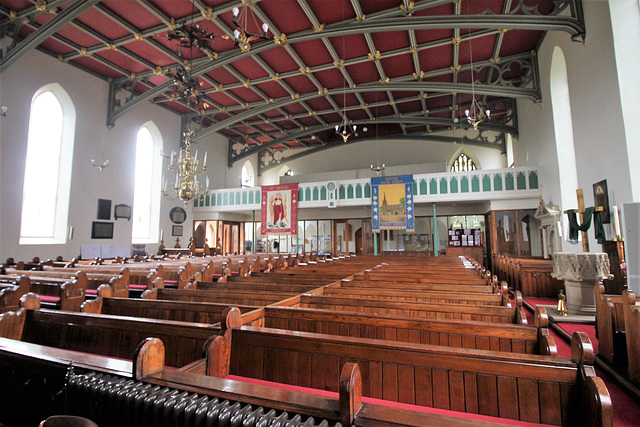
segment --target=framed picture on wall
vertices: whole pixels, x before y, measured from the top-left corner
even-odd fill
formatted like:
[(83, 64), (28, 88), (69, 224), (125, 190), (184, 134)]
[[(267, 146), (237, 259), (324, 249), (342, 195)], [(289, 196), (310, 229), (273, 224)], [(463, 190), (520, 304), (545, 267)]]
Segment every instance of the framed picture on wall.
[(108, 220), (112, 219), (111, 218), (111, 200), (102, 199), (98, 199), (97, 210), (97, 219)]
[(594, 207), (603, 207), (602, 214), (602, 223), (611, 223), (609, 205), (608, 192), (607, 181), (606, 179), (594, 184), (593, 183), (594, 202)]
[(172, 236), (182, 236), (183, 234), (183, 226), (181, 225), (173, 225), (172, 228)]
[(91, 239), (113, 239), (113, 222), (101, 222), (93, 221), (92, 226)]

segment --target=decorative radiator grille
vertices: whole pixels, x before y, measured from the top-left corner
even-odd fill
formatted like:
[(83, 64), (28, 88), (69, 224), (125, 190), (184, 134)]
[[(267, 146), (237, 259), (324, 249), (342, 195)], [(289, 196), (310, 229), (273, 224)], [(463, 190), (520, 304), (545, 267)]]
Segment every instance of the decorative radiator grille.
[(145, 383), (115, 376), (97, 373), (69, 376), (66, 403), (68, 413), (85, 417), (91, 419), (102, 427), (113, 426), (163, 426), (206, 427), (210, 426), (231, 427), (249, 427), (253, 426), (268, 427), (342, 427), (339, 422), (335, 423), (324, 420), (317, 424), (314, 418), (241, 403)]

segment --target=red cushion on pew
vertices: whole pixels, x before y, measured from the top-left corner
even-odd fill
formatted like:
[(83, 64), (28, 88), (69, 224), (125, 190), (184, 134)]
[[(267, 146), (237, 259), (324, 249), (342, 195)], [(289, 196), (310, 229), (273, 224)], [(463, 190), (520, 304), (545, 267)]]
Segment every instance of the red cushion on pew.
[(93, 296), (97, 295), (97, 289), (86, 289), (85, 292), (85, 294), (90, 295), (95, 295)]
[(167, 284), (177, 284), (177, 280), (164, 280), (164, 283)]
[[(362, 396), (362, 402), (384, 406), (423, 412), (468, 419), (491, 422), (499, 424), (518, 426), (550, 426), (545, 424), (532, 423), (508, 419), (455, 411), (395, 402)], [(264, 385), (278, 388), (330, 397), (339, 398), (338, 392), (332, 392), (324, 390), (297, 386), (232, 375), (228, 375), (224, 378), (253, 384)]]
[(144, 285), (133, 284), (129, 284), (129, 288), (132, 289), (139, 290), (146, 289), (148, 288)]
[(60, 301), (60, 297), (50, 296), (43, 295), (39, 295), (41, 301), (44, 302), (49, 303), (53, 303), (58, 304)]
[(219, 278), (223, 276), (220, 274), (215, 273), (213, 274), (212, 275), (213, 278)]

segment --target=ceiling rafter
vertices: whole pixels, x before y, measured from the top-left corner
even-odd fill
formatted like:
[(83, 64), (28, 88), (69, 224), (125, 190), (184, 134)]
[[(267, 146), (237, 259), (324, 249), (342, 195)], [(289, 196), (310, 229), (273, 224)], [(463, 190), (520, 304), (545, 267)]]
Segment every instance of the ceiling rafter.
[[(468, 25), (474, 28), (503, 29), (518, 29), (540, 31), (564, 31), (569, 33), (573, 39), (584, 37), (584, 24), (578, 17), (554, 16), (513, 16), (491, 15), (485, 16), (479, 15), (464, 18), (459, 16), (418, 17), (412, 16), (402, 18), (382, 19), (368, 19), (349, 26), (338, 23), (325, 26), (321, 36), (311, 30), (305, 30), (288, 37), (286, 44), (312, 40), (322, 37), (332, 37), (370, 32), (397, 31), (411, 27), (417, 30), (440, 29), (454, 28)], [(164, 83), (139, 95), (110, 113), (109, 122), (115, 122), (115, 119), (141, 103), (157, 95), (168, 88), (168, 84)], [(226, 54), (223, 51), (213, 68), (220, 66), (224, 63), (229, 63), (246, 55), (238, 52)], [(194, 75), (200, 75), (210, 70), (211, 64), (200, 63), (196, 65), (194, 60)], [(252, 48), (252, 54), (256, 54), (274, 47), (267, 43), (261, 43)]]
[[(361, 125), (381, 127), (382, 135), (412, 138), (419, 134), (445, 136), (455, 128), (465, 127), (464, 105), (474, 96), (497, 114), (490, 123), (482, 122), (481, 129), (517, 134), (516, 97), (539, 100), (540, 92), (536, 50), (547, 32), (566, 32), (573, 40), (585, 38), (582, 0), (495, 0), (483, 5), (471, 0), (398, 0), (394, 3), (348, 0), (334, 3), (299, 0), (219, 0), (214, 7), (211, 0), (130, 0), (126, 2), (101, 2), (85, 15), (66, 18), (67, 24), (47, 37), (37, 48), (59, 59), (109, 81), (108, 125), (147, 100), (182, 115), (200, 139), (213, 132), (245, 142), (253, 152), (293, 149), (311, 153), (316, 146), (335, 147), (333, 125), (342, 120), (358, 125), (359, 136), (353, 140), (367, 139)], [(198, 50), (190, 61), (191, 75), (202, 81), (203, 103), (192, 108), (169, 91), (174, 88), (172, 70), (183, 61), (167, 38), (167, 31), (190, 22), (206, 27), (217, 36), (211, 49)], [(72, 0), (52, 0), (44, 2), (10, 0), (15, 12), (0, 6), (0, 34), (18, 44), (74, 4)], [(249, 52), (241, 52), (233, 42), (232, 7), (244, 8), (269, 27), (269, 40), (252, 41)], [(40, 16), (53, 8), (54, 15)], [(282, 159), (277, 155), (266, 163)], [(473, 42), (473, 59), (469, 51)]]
[[(289, 132), (267, 142), (264, 142), (241, 153), (234, 156), (230, 156), (229, 163), (229, 168), (237, 161), (269, 148), (282, 144), (288, 140), (304, 137), (306, 135), (311, 135), (322, 130), (320, 126), (311, 127), (306, 130), (300, 130), (293, 132)], [(450, 124), (450, 120), (441, 118), (418, 116), (406, 116), (402, 119), (407, 123), (414, 125), (434, 124), (439, 125), (446, 125)], [(500, 133), (515, 133), (514, 125), (500, 124), (485, 124), (482, 129), (494, 131)], [(397, 119), (392, 116), (379, 117), (375, 121), (376, 124), (398, 124)], [(353, 121), (357, 124), (363, 124), (368, 123), (368, 121)], [(427, 133), (418, 133), (422, 135), (433, 135), (427, 131)], [(364, 140), (361, 138), (352, 140), (358, 142)], [(471, 125), (459, 126), (468, 129)], [(492, 144), (482, 144), (486, 146), (493, 146)], [(385, 135), (386, 138), (391, 135)]]
[(86, 10), (97, 4), (100, 0), (78, 0), (61, 11), (56, 13), (54, 17), (38, 29), (27, 36), (26, 38), (10, 48), (0, 59), (0, 74), (11, 65), (40, 44), (49, 37), (65, 25), (68, 21), (72, 20)]

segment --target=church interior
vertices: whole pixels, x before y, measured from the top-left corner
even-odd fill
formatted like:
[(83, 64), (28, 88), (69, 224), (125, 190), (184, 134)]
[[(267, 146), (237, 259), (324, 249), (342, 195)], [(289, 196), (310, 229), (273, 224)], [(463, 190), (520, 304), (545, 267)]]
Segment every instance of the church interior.
[(57, 425), (236, 425), (291, 426), (554, 425), (633, 426), (640, 417), (640, 265), (640, 143), (640, 122), (632, 113), (640, 103), (639, 67), (640, 0), (0, 0), (0, 383), (0, 426)]

